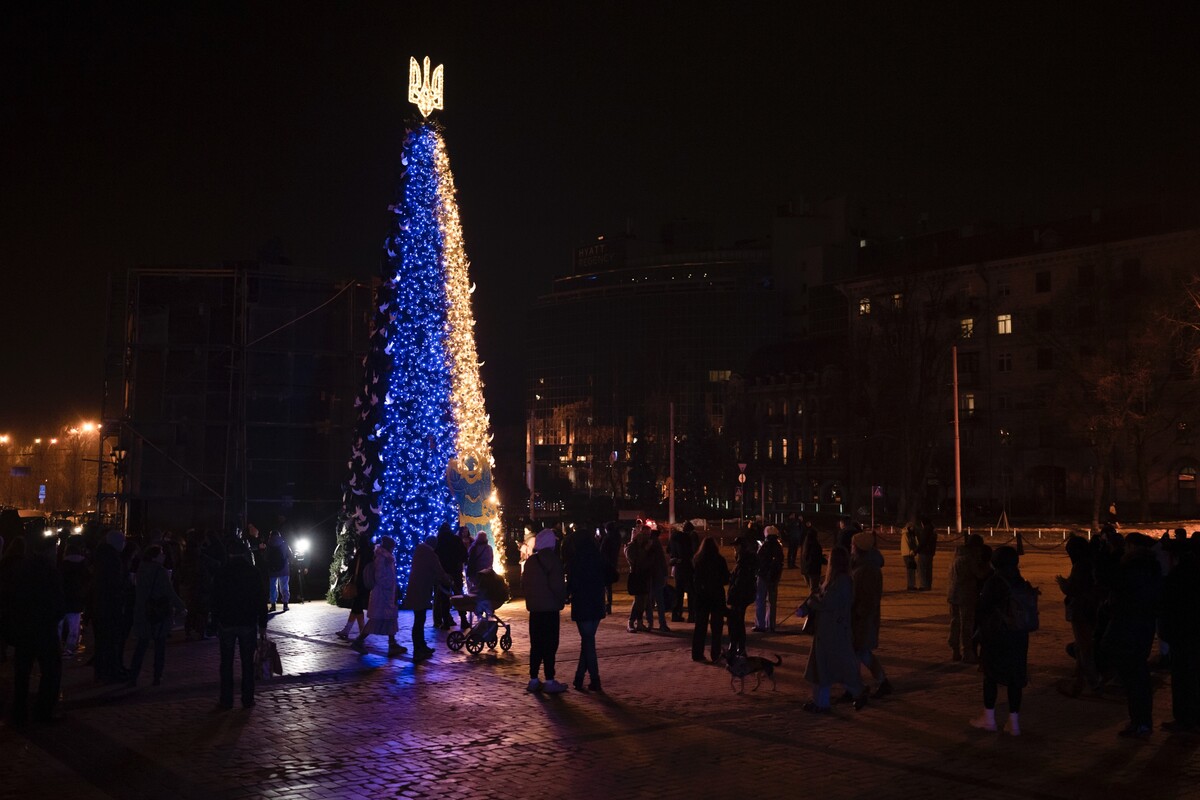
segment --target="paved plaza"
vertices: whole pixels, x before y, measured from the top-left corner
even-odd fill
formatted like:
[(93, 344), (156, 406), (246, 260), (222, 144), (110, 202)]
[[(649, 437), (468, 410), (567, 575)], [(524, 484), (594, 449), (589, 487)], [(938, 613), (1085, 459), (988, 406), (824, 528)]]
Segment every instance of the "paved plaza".
[[(776, 685), (736, 694), (724, 669), (690, 661), (690, 626), (675, 624), (671, 633), (626, 633), (627, 596), (597, 635), (604, 694), (572, 691), (558, 696), (526, 693), (528, 644), (524, 607), (518, 599), (500, 612), (514, 627), (512, 652), (452, 653), (440, 633), (430, 635), (437, 654), (427, 662), (385, 657), (386, 640), (373, 637), (368, 655), (360, 657), (334, 636), (347, 612), (316, 601), (272, 617), (269, 634), (277, 641), (286, 674), (261, 684), (254, 710), (217, 711), (217, 643), (171, 637), (162, 687), (150, 687), (147, 664), (140, 689), (95, 687), (90, 668), (71, 661), (64, 670), (63, 720), (19, 733), (0, 729), (0, 797), (113, 798), (593, 798), (774, 798), (778, 797), (959, 798), (1200, 797), (1200, 736), (1169, 736), (1158, 730), (1148, 743), (1116, 738), (1126, 719), (1123, 700), (1070, 700), (1053, 687), (1072, 668), (1063, 648), (1070, 638), (1053, 576), (1069, 569), (1063, 548), (1029, 550), (1021, 563), (1026, 576), (1042, 589), (1042, 630), (1031, 637), (1030, 673), (1019, 738), (973, 730), (965, 722), (981, 708), (981, 677), (974, 667), (949, 661), (944, 578), (951, 553), (943, 546), (934, 564), (938, 583), (931, 593), (908, 593), (894, 544), (886, 556), (881, 656), (897, 692), (857, 713), (844, 704), (819, 717), (800, 710), (810, 691), (802, 676), (810, 642), (793, 616), (773, 634), (751, 634), (749, 652), (782, 656)], [(578, 638), (565, 611), (558, 678), (570, 682), (578, 653)], [(780, 606), (791, 611), (806, 594), (798, 570), (786, 570)], [(1155, 724), (1169, 718), (1169, 677), (1156, 676)], [(0, 690), (11, 692), (11, 662), (0, 667)]]

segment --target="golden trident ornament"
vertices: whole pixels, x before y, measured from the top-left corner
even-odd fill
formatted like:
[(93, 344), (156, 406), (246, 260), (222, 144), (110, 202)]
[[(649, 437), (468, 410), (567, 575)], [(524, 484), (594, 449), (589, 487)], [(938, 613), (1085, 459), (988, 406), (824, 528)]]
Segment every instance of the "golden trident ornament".
[(428, 117), (433, 110), (444, 110), (443, 96), (444, 65), (439, 65), (430, 73), (430, 58), (425, 56), (423, 68), (414, 57), (410, 57), (410, 73), (409, 78), (408, 101), (415, 104), (424, 117)]

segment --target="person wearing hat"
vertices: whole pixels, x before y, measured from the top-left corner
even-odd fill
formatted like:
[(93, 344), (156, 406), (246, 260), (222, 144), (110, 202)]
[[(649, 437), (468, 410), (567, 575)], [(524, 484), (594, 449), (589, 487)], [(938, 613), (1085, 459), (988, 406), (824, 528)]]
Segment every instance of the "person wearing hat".
[(233, 705), (233, 671), (234, 649), (236, 643), (241, 663), (241, 702), (244, 709), (255, 706), (254, 691), (255, 684), (254, 656), (257, 645), (256, 633), (265, 637), (268, 622), (267, 593), (252, 562), (250, 553), (243, 542), (234, 536), (225, 543), (227, 558), (214, 575), (212, 613), (218, 628), (219, 652), (219, 707), (230, 710)]
[[(556, 537), (553, 529), (545, 528), (535, 536), (534, 552), (523, 564), (521, 584), (529, 616), (530, 662), (530, 680), (527, 686), (529, 692), (543, 691), (554, 694), (565, 692), (568, 686), (555, 680), (555, 660), (559, 643), (560, 613), (565, 604), (566, 592), (563, 564), (556, 551)], [(538, 678), (539, 668), (543, 669), (546, 680), (543, 684)]]
[(877, 551), (875, 530), (858, 532), (852, 538), (852, 567), (851, 576), (854, 590), (851, 617), (852, 634), (855, 651), (862, 665), (866, 666), (876, 682), (875, 697), (882, 697), (891, 693), (892, 687), (874, 651), (878, 646), (881, 615), (881, 600), (883, 591), (882, 558)]
[(756, 573), (756, 596), (755, 600), (756, 622), (753, 632), (774, 632), (777, 618), (778, 585), (781, 579), (785, 555), (777, 527), (769, 524), (764, 531), (764, 540), (758, 549)]

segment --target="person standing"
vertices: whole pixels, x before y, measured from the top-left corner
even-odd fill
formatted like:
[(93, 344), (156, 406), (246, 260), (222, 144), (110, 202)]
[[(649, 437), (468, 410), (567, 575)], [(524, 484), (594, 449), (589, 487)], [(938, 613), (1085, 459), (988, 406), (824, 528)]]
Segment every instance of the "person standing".
[(977, 663), (977, 645), (974, 637), (975, 631), (976, 607), (983, 582), (990, 572), (990, 565), (985, 562), (985, 550), (983, 538), (978, 534), (969, 534), (963, 545), (956, 548), (949, 572), (947, 596), (950, 607), (949, 643), (953, 660), (968, 663)]
[(267, 596), (259, 575), (252, 564), (250, 554), (241, 541), (235, 538), (226, 546), (227, 556), (213, 577), (211, 612), (218, 631), (220, 659), (219, 664), (219, 706), (229, 710), (233, 705), (233, 669), (234, 649), (236, 644), (241, 664), (241, 701), (243, 708), (251, 708), (255, 705), (254, 692), (255, 687), (254, 658), (258, 637), (265, 637), (268, 619)]
[(64, 594), (65, 610), (63, 625), (64, 632), (62, 654), (65, 658), (77, 655), (80, 643), (80, 629), (82, 613), (85, 609), (91, 576), (89, 567), (84, 557), (82, 544), (76, 540), (67, 545), (60, 569)]
[(126, 680), (128, 676), (123, 664), (122, 634), (125, 624), (126, 595), (133, 590), (122, 557), (126, 539), (120, 530), (113, 529), (106, 532), (104, 540), (96, 548), (93, 555), (94, 578), (92, 592), (94, 649), (93, 660), (95, 678), (98, 682), (111, 683)]
[(710, 653), (713, 663), (719, 659), (724, 618), (726, 613), (725, 588), (730, 579), (729, 568), (714, 538), (709, 536), (702, 541), (694, 558), (693, 583), (695, 591), (693, 606), (694, 628), (692, 642), (692, 660), (701, 663), (705, 663), (705, 637), (707, 631), (711, 631)]
[(1161, 728), (1171, 733), (1200, 732), (1200, 557), (1188, 541), (1179, 536), (1169, 549), (1172, 561), (1172, 567), (1164, 582), (1163, 611), (1163, 629), (1171, 648), (1170, 670), (1173, 720), (1162, 723)]
[(922, 591), (932, 590), (933, 562), (937, 547), (937, 534), (928, 517), (922, 517), (917, 532), (917, 549), (916, 553), (917, 579), (917, 590)]
[[(565, 603), (566, 593), (563, 565), (556, 552), (556, 541), (554, 531), (548, 528), (541, 531), (535, 539), (534, 552), (523, 565), (521, 583), (529, 616), (530, 662), (530, 680), (526, 688), (530, 692), (560, 693), (567, 690), (567, 686), (555, 680), (555, 661), (559, 642), (560, 612)], [(538, 678), (539, 668), (543, 671), (546, 679), (543, 684)]]
[(273, 530), (268, 540), (265, 553), (269, 583), (269, 596), (270, 606), (269, 611), (274, 612), (276, 609), (277, 599), (282, 601), (284, 612), (288, 611), (290, 595), (289, 587), (292, 553), (290, 548), (278, 530)]
[(745, 610), (755, 599), (757, 584), (757, 552), (758, 542), (749, 530), (738, 539), (736, 545), (735, 566), (730, 578), (728, 593), (729, 656), (746, 653)]
[(1154, 539), (1137, 532), (1125, 536), (1125, 553), (1115, 567), (1111, 583), (1110, 618), (1100, 645), (1101, 653), (1106, 663), (1115, 668), (1126, 691), (1129, 724), (1117, 734), (1124, 738), (1148, 739), (1153, 730), (1152, 682), (1148, 664), (1148, 659), (1155, 633), (1157, 612), (1162, 598), (1163, 578), (1158, 561), (1152, 550)]
[(647, 630), (642, 617), (648, 605), (651, 585), (649, 570), (649, 530), (642, 525), (634, 529), (632, 538), (625, 548), (625, 554), (629, 567), (627, 582), (627, 591), (633, 598), (627, 629), (631, 633)]
[(782, 576), (784, 553), (777, 528), (772, 525), (764, 529), (765, 539), (759, 547), (757, 555), (755, 609), (756, 607), (756, 626), (752, 629), (756, 632), (774, 632), (777, 616), (778, 586)]
[(488, 540), (486, 532), (479, 530), (467, 553), (467, 579), (468, 591), (475, 595), (479, 590), (478, 583), (478, 577), (481, 572), (493, 569), (494, 561), (494, 552)]
[[(691, 622), (693, 615), (693, 560), (696, 552), (693, 545), (694, 525), (688, 520), (683, 525), (681, 530), (672, 530), (668, 544), (669, 565), (675, 579), (675, 602), (672, 611), (672, 621), (681, 622)], [(685, 620), (684, 614), (685, 610), (687, 615)]]
[(650, 582), (650, 598), (646, 607), (647, 627), (652, 630), (654, 613), (657, 608), (660, 631), (670, 632), (666, 616), (665, 593), (669, 572), (667, 556), (657, 528), (647, 523), (650, 533), (647, 543), (647, 565)]
[(917, 556), (920, 546), (918, 531), (914, 525), (909, 525), (903, 532), (900, 538), (900, 554), (906, 570), (906, 589), (910, 592), (918, 591), (917, 577), (918, 571)]
[(1014, 736), (1019, 736), (1021, 732), (1019, 720), (1023, 691), (1028, 679), (1028, 631), (1012, 629), (1006, 618), (1013, 587), (1025, 582), (1019, 571), (1019, 557), (1016, 549), (1010, 546), (996, 548), (992, 558), (993, 572), (983, 583), (977, 607), (976, 620), (980, 643), (980, 658), (983, 674), (983, 691), (984, 709), (979, 716), (970, 720), (970, 726), (989, 731), (996, 731), (995, 708), (998, 697), (998, 685), (1004, 685), (1007, 690), (1009, 714), (1004, 730)]
[(1096, 631), (1102, 593), (1096, 581), (1092, 546), (1088, 540), (1078, 536), (1073, 536), (1066, 542), (1065, 549), (1071, 562), (1071, 569), (1067, 577), (1056, 576), (1056, 580), (1063, 594), (1067, 620), (1071, 626), (1076, 669), (1074, 677), (1061, 679), (1056, 686), (1060, 692), (1071, 697), (1078, 697), (1086, 687), (1091, 697), (1102, 695), (1104, 682), (1099, 671), (1096, 658)]
[[(392, 656), (404, 654), (408, 650), (396, 641), (395, 636), (398, 631), (397, 580), (394, 553), (395, 542), (391, 537), (383, 536), (375, 548), (373, 561), (370, 565), (373, 578), (367, 582), (372, 584), (367, 611), (368, 621), (366, 627), (361, 627), (358, 636), (351, 642), (351, 647), (359, 653), (365, 653), (365, 638), (371, 634), (388, 636), (388, 655)], [(422, 629), (423, 633), (424, 614), (422, 614)], [(414, 553), (414, 567), (417, 560)]]
[[(443, 570), (451, 581), (451, 593), (462, 594), (463, 568), (467, 560), (467, 552), (459, 535), (447, 524), (442, 524), (438, 531), (435, 550)], [(433, 621), (435, 628), (449, 630), (453, 625), (453, 617), (449, 601), (450, 593), (439, 592), (434, 596)], [(465, 617), (461, 620), (465, 629)]]
[(792, 512), (788, 516), (784, 532), (786, 538), (787, 550), (786, 562), (789, 569), (797, 568), (797, 555), (803, 539), (804, 530), (802, 517), (798, 517), (796, 513)]
[(150, 545), (142, 555), (138, 571), (133, 621), (133, 634), (137, 639), (130, 670), (129, 686), (136, 686), (145, 654), (152, 642), (154, 646), (153, 685), (157, 686), (161, 684), (165, 663), (166, 640), (172, 625), (172, 610), (186, 611), (186, 606), (175, 590), (164, 564), (165, 553), (161, 545)]
[(15, 727), (24, 727), (29, 721), (28, 701), (33, 665), (37, 663), (40, 675), (33, 716), (38, 721), (53, 722), (61, 684), (62, 668), (61, 646), (58, 630), (65, 612), (65, 604), (60, 574), (55, 565), (55, 539), (38, 537), (31, 540), (24, 553), (15, 552), (15, 558), (5, 558), (0, 578), (0, 619), (4, 620), (5, 640), (14, 647), (13, 695), (9, 718)]
[(616, 521), (609, 521), (604, 528), (604, 533), (600, 541), (600, 551), (602, 556), (611, 569), (607, 570), (606, 574), (611, 580), (606, 583), (605, 592), (606, 614), (612, 614), (613, 586), (619, 577), (619, 558), (622, 550), (623, 540), (620, 528)]
[(600, 622), (605, 616), (605, 591), (607, 564), (600, 553), (596, 539), (591, 535), (592, 525), (581, 526), (582, 531), (570, 552), (570, 559), (567, 563), (567, 593), (571, 600), (571, 618), (576, 624), (580, 638), (580, 656), (573, 682), (575, 690), (583, 691), (585, 673), (589, 679), (587, 690), (602, 691), (597, 658), (596, 635)]
[(883, 580), (874, 531), (857, 533), (851, 540), (853, 551), (851, 560), (852, 568), (851, 576), (853, 585), (852, 621), (852, 635), (855, 652), (861, 664), (866, 667), (876, 682), (875, 697), (882, 697), (892, 693), (892, 687), (880, 662), (874, 651), (878, 648), (881, 619), (881, 602), (883, 591)]
[(813, 698), (802, 706), (803, 710), (814, 713), (826, 713), (830, 710), (832, 684), (841, 684), (853, 699), (854, 710), (861, 710), (867, 702), (867, 693), (859, 677), (860, 663), (854, 649), (852, 618), (854, 590), (850, 570), (850, 556), (844, 548), (835, 547), (831, 552), (825, 579), (819, 591), (810, 596), (807, 603), (810, 614), (815, 614), (815, 634), (804, 676), (813, 686)]
[[(435, 552), (436, 538), (432, 536), (413, 549), (409, 578), (403, 608), (413, 611), (412, 639), (413, 643), (413, 658), (417, 660), (426, 659), (433, 655), (434, 649), (427, 644), (424, 630), (428, 612), (432, 606), (432, 596), (435, 591), (448, 591), (452, 585)], [(375, 597), (377, 587), (372, 590), (370, 609), (372, 618), (377, 605)], [(386, 552), (390, 555), (392, 543), (389, 538)], [(375, 558), (379, 558), (381, 550), (377, 547)], [(396, 572), (392, 559), (392, 573)], [(393, 607), (395, 591), (393, 583)]]
[(820, 577), (825, 558), (817, 530), (810, 520), (806, 520), (804, 524), (804, 531), (801, 549), (801, 562), (802, 570), (807, 586), (813, 589), (817, 588), (820, 582)]

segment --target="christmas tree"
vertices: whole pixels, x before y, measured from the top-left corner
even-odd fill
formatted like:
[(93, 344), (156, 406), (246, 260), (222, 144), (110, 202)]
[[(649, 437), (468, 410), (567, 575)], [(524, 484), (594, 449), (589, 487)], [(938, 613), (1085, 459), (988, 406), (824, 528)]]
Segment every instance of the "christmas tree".
[[(402, 588), (406, 585), (413, 549), (445, 523), (484, 532), (492, 539), (492, 523), (497, 519), (497, 501), (491, 486), (492, 454), (475, 341), (469, 272), (449, 159), (439, 127), (425, 118), (407, 132), (401, 160), (403, 168), (391, 231), (385, 242), (383, 272), (362, 393), (358, 399), (359, 421), (344, 498), (342, 522), (359, 530), (395, 538), (398, 576)], [(410, 66), (410, 98), (425, 116), (441, 106), (442, 66), (430, 74), (428, 58), (423, 73), (414, 58)]]

